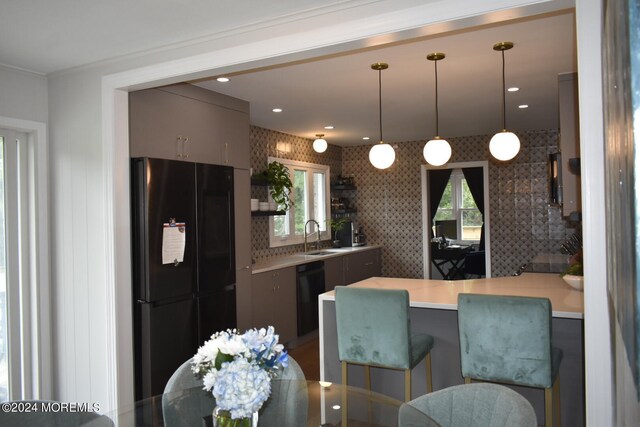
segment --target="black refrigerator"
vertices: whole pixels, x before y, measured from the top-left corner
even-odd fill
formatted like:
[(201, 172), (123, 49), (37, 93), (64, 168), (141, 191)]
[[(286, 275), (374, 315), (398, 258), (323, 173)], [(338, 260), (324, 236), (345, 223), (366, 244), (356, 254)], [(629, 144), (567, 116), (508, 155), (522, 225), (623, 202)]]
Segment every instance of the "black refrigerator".
[(236, 326), (233, 167), (148, 158), (136, 158), (131, 160), (132, 208), (132, 267), (136, 401), (162, 393), (169, 378), (180, 365), (195, 354), (199, 346), (215, 332)]

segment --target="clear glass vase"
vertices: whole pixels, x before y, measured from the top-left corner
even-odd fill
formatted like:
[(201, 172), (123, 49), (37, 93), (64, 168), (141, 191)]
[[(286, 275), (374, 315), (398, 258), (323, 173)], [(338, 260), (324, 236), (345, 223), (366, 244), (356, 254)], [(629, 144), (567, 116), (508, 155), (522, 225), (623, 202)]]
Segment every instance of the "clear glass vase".
[(216, 406), (213, 411), (212, 417), (213, 421), (213, 427), (258, 427), (258, 412), (254, 412), (252, 416), (248, 418), (232, 419), (230, 412), (222, 409)]

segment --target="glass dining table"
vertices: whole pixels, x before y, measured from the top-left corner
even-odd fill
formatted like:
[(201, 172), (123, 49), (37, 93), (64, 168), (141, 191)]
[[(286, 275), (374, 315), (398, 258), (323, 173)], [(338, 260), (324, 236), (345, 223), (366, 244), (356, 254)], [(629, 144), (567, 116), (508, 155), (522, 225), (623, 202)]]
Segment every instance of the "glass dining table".
[[(438, 427), (426, 414), (402, 402), (381, 394), (354, 387), (316, 381), (272, 380), (272, 387), (278, 390), (277, 398), (273, 392), (271, 397), (259, 412), (258, 427), (389, 427)], [(148, 427), (162, 426), (167, 427), (185, 426), (204, 427), (212, 426), (211, 414), (215, 401), (199, 387), (148, 398), (106, 414), (117, 426)]]

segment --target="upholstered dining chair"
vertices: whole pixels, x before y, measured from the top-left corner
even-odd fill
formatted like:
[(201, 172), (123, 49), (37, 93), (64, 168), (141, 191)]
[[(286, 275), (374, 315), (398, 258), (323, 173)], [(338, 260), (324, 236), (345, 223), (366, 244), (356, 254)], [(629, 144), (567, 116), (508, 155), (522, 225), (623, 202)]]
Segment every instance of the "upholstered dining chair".
[(405, 401), (411, 400), (411, 371), (422, 359), (426, 359), (427, 392), (432, 392), (431, 351), (435, 339), (430, 335), (411, 332), (409, 314), (409, 296), (407, 290), (393, 290), (338, 286), (335, 289), (338, 348), (342, 371), (342, 384), (348, 384), (347, 371), (348, 364), (364, 365), (366, 387), (371, 391), (370, 366), (400, 370), (405, 372)]
[(57, 411), (47, 410), (41, 405), (47, 405), (55, 407), (61, 402), (46, 401), (42, 400), (26, 400), (22, 401), (4, 402), (5, 405), (19, 404), (28, 405), (33, 410), (29, 411), (0, 411), (0, 426), (7, 427), (48, 426), (53, 427), (78, 427), (82, 426), (97, 427), (114, 427), (113, 421), (105, 415), (100, 415), (93, 412), (85, 412)]
[[(486, 383), (475, 383), (449, 387), (417, 398), (407, 404), (426, 414), (441, 427), (537, 427), (537, 421), (535, 412), (529, 401), (516, 392), (504, 386)], [(410, 412), (401, 408), (399, 415), (399, 426), (405, 426), (412, 425)]]
[[(165, 427), (177, 427), (200, 426), (204, 417), (211, 415), (216, 404), (212, 394), (202, 389), (202, 380), (192, 373), (192, 359), (189, 359), (180, 366), (171, 377), (165, 387), (162, 399), (162, 408)], [(265, 427), (306, 425), (308, 398), (304, 373), (297, 362), (290, 355), (288, 366), (272, 379), (272, 389), (270, 397), (263, 405), (259, 414), (260, 425)], [(197, 388), (198, 392), (192, 390), (188, 393), (181, 394), (180, 391)]]
[(458, 316), (462, 375), (467, 383), (476, 380), (505, 383), (545, 389), (545, 427), (551, 427), (555, 418), (560, 426), (559, 366), (562, 359), (562, 351), (552, 346), (552, 331), (551, 302), (545, 298), (466, 294), (459, 294), (458, 299)]

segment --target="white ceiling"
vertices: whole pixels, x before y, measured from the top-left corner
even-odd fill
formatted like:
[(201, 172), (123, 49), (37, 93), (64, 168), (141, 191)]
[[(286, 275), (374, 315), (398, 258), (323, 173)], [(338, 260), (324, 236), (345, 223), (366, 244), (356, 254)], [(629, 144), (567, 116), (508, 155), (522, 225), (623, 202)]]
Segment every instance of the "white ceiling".
[[(230, 83), (202, 82), (198, 84), (219, 92), (247, 100), (251, 103), (251, 122), (256, 125), (309, 138), (323, 132), (330, 143), (342, 145), (363, 144), (362, 136), (371, 136), (371, 144), (378, 141), (378, 74), (369, 68), (372, 62), (389, 62), (390, 68), (382, 73), (384, 139), (388, 142), (406, 141), (430, 138), (435, 134), (433, 63), (425, 59), (426, 54), (436, 51), (445, 52), (448, 57), (439, 63), (440, 134), (444, 137), (493, 133), (501, 128), (501, 57), (491, 48), (497, 41), (513, 41), (516, 47), (506, 53), (507, 85), (518, 85), (522, 90), (507, 95), (507, 127), (512, 130), (557, 128), (557, 73), (577, 71), (574, 16), (571, 11), (427, 37), (393, 45), (260, 70), (250, 70), (231, 76)], [(112, 0), (100, 2), (88, 0), (23, 0), (2, 2), (0, 12), (0, 64), (46, 75), (55, 72), (96, 62), (194, 41), (208, 39), (229, 31), (241, 32), (245, 29), (339, 10), (359, 4), (375, 4), (377, 0), (279, 0), (275, 1), (191, 0)], [(271, 109), (277, 106), (283, 108), (283, 113), (273, 114)], [(327, 123), (336, 126), (331, 132), (323, 129)], [(524, 111), (516, 107), (523, 102), (530, 106)]]
[[(577, 71), (574, 14), (568, 12), (435, 36), (405, 43), (360, 51), (348, 54), (231, 75), (229, 83), (220, 83), (214, 80), (195, 83), (200, 86), (249, 101), (251, 105), (251, 122), (255, 125), (313, 139), (316, 133), (323, 133), (330, 143), (341, 145), (370, 144), (379, 141), (378, 98), (378, 72), (369, 68), (373, 62), (388, 62), (390, 68), (382, 72), (383, 138), (387, 143), (428, 139), (435, 135), (435, 83), (433, 62), (426, 60), (426, 54), (433, 52), (445, 52), (446, 58), (438, 63), (440, 134), (444, 137), (486, 134), (494, 133), (502, 128), (501, 54), (491, 48), (498, 41), (512, 41), (516, 46), (505, 53), (507, 86), (518, 86), (520, 91), (507, 94), (507, 128), (517, 131), (558, 128), (557, 85), (558, 73)], [(283, 113), (272, 113), (274, 107), (282, 107)], [(335, 125), (335, 130), (323, 130), (326, 125)], [(521, 104), (529, 105), (528, 109), (518, 109)], [(362, 136), (370, 136), (370, 142), (363, 141)]]
[(0, 64), (45, 74), (108, 59), (206, 38), (211, 38), (231, 30), (241, 32), (243, 28), (280, 22), (310, 14), (322, 13), (350, 5), (370, 3), (370, 0), (131, 0), (0, 0)]

